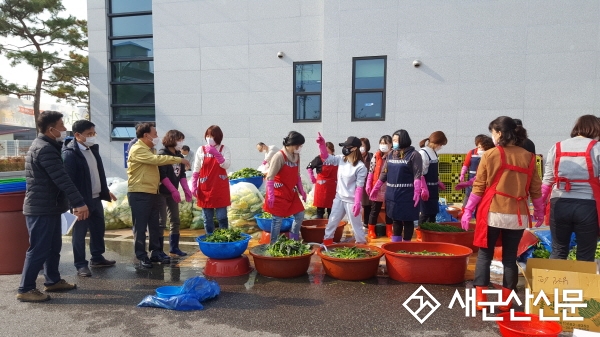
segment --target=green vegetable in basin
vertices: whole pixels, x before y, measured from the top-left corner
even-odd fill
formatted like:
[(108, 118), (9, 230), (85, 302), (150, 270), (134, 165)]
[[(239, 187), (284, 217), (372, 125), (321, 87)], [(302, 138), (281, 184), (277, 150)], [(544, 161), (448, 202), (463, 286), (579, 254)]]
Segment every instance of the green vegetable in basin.
[(359, 259), (372, 257), (377, 255), (378, 253), (369, 249), (360, 248), (356, 247), (340, 247), (336, 248), (332, 248), (327, 251), (322, 252), (331, 257), (343, 259)]
[(430, 252), (426, 250), (424, 250), (420, 252), (413, 252), (402, 250), (397, 251), (398, 254), (417, 255), (424, 256), (454, 256), (454, 254), (448, 253), (434, 252)]
[(461, 228), (460, 228), (448, 225), (444, 225), (436, 223), (424, 223), (420, 225), (419, 224), (420, 229), (425, 230), (439, 232), (466, 232)]
[(299, 241), (288, 239), (285, 235), (281, 235), (275, 243), (271, 244), (266, 247), (265, 256), (278, 257), (300, 256), (308, 254), (311, 252), (310, 245), (303, 244)]
[(263, 176), (262, 172), (259, 171), (251, 168), (244, 168), (242, 169), (237, 171), (233, 173), (229, 176), (229, 179), (252, 178), (250, 177), (261, 177)]
[(202, 240), (206, 242), (217, 243), (221, 243), (241, 241), (245, 239), (245, 238), (242, 234), (241, 230), (237, 229), (217, 229), (211, 234), (207, 236)]

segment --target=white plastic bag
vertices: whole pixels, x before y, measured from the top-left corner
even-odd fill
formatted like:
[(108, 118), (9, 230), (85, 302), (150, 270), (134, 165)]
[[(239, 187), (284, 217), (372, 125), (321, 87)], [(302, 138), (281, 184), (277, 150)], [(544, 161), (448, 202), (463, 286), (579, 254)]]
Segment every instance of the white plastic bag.
[(251, 234), (259, 231), (259, 229), (254, 218), (254, 216), (263, 212), (264, 199), (262, 195), (259, 191), (252, 183), (241, 182), (231, 186), (230, 185), (231, 206), (228, 207), (228, 220), (231, 228), (237, 228), (246, 233)]

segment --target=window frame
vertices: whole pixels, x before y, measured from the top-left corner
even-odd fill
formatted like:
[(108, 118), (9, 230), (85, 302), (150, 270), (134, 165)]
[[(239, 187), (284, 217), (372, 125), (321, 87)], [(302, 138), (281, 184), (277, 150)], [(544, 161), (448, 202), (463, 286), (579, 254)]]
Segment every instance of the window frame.
[[(323, 70), (322, 61), (300, 61), (298, 62), (294, 62), (292, 67), (293, 71), (293, 123), (303, 123), (322, 122), (323, 115), (322, 106), (322, 94), (323, 90), (322, 83), (322, 72)], [(305, 65), (307, 64), (319, 64), (321, 67), (321, 90), (318, 92), (309, 91), (301, 92), (296, 92), (296, 65)], [(297, 96), (311, 96), (318, 95), (320, 97), (319, 104), (320, 113), (318, 119), (297, 119)]]
[[(352, 94), (351, 117), (351, 122), (370, 121), (385, 121), (386, 113), (386, 100), (387, 78), (387, 55), (381, 55), (377, 56), (352, 57)], [(375, 59), (383, 59), (384, 63), (383, 84), (383, 88), (373, 89), (356, 89), (356, 67), (357, 61), (364, 60), (372, 60)], [(381, 118), (358, 118), (355, 116), (356, 100), (356, 93), (382, 93), (381, 114)]]
[(113, 81), (112, 64), (122, 62), (150, 61), (154, 61), (154, 56), (148, 57), (113, 58), (113, 50), (112, 41), (119, 40), (143, 38), (148, 38), (153, 39), (153, 34), (133, 35), (113, 36), (112, 18), (137, 16), (146, 15), (153, 15), (151, 10), (135, 12), (112, 13), (112, 0), (109, 3), (109, 12), (107, 15), (109, 28), (107, 31), (108, 35), (107, 38), (109, 50), (108, 57), (108, 68), (110, 72), (109, 77), (110, 91), (110, 128), (109, 132), (111, 141), (119, 141), (124, 140), (129, 141), (131, 137), (119, 137), (113, 136), (113, 130), (118, 127), (135, 127), (138, 123), (149, 122), (155, 122), (156, 116), (153, 120), (135, 121), (120, 121), (114, 120), (114, 108), (127, 107), (153, 107), (156, 112), (156, 103), (137, 103), (133, 104), (127, 103), (114, 103), (116, 98), (114, 91), (116, 86), (143, 84), (154, 84), (154, 80), (150, 81), (143, 81), (121, 82)]

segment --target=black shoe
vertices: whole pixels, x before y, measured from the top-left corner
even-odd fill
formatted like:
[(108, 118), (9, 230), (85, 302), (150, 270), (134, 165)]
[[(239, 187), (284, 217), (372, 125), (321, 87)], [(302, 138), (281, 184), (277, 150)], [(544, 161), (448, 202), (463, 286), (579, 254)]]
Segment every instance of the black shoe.
[(90, 261), (90, 267), (108, 267), (113, 266), (117, 263), (116, 262), (115, 260), (111, 260), (103, 259), (104, 260), (96, 261)]
[(170, 257), (163, 252), (159, 252), (157, 255), (151, 257), (150, 260), (152, 262), (164, 264), (170, 264)]
[(77, 275), (83, 277), (91, 277), (92, 275), (91, 271), (90, 270), (87, 266), (83, 266), (85, 267), (78, 268), (77, 271)]
[(144, 257), (144, 258), (140, 260), (140, 266), (144, 268), (151, 268), (153, 267), (152, 262), (148, 257)]

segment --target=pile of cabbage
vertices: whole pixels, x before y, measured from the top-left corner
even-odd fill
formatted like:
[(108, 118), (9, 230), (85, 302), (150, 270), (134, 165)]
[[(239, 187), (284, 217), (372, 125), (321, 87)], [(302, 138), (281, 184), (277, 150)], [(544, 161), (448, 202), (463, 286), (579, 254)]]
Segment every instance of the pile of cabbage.
[(252, 183), (241, 182), (230, 186), (231, 205), (228, 209), (227, 214), (230, 228), (240, 229), (243, 233), (252, 234), (260, 230), (256, 223), (254, 216), (263, 212), (262, 211), (264, 200), (263, 196), (261, 193)]

